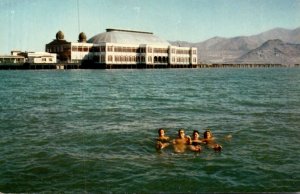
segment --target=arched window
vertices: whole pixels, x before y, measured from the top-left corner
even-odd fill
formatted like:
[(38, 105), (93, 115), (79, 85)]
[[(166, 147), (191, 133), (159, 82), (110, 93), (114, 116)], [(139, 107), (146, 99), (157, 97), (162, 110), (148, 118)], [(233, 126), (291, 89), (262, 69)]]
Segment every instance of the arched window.
[(158, 62), (161, 63), (162, 61), (162, 59), (160, 55), (158, 58)]
[(121, 61), (124, 62), (125, 60), (125, 56), (121, 56)]
[(105, 62), (105, 57), (106, 56), (102, 55), (101, 56), (100, 62), (103, 63)]
[(161, 62), (166, 63), (167, 62), (166, 57), (163, 57), (163, 61)]

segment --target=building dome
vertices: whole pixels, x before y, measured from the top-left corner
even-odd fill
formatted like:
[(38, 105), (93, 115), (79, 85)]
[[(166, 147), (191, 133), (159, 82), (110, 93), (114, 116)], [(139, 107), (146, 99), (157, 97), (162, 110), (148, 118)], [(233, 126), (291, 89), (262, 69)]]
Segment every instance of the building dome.
[(165, 46), (167, 46), (166, 47), (170, 45), (170, 43), (154, 35), (153, 33), (149, 32), (144, 32), (127, 30), (111, 29), (107, 29), (106, 32), (98, 34), (94, 36), (88, 40), (88, 43), (92, 43), (97, 44), (105, 42), (109, 43), (126, 44), (138, 44), (136, 45), (145, 44)]
[(56, 39), (59, 40), (63, 40), (64, 39), (64, 35), (62, 31), (58, 31), (56, 34)]
[(78, 37), (79, 41), (80, 42), (86, 42), (87, 37), (86, 36), (84, 32), (81, 32), (79, 35), (79, 39)]

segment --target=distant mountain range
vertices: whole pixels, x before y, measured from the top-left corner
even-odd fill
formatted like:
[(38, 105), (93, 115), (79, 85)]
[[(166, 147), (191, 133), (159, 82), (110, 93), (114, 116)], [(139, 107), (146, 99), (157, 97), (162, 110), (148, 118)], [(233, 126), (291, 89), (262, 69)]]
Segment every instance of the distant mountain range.
[(181, 41), (177, 41), (169, 42), (173, 45), (182, 46), (192, 46), (198, 48), (198, 59), (200, 63), (259, 63), (282, 64), (300, 64), (300, 27), (293, 30), (291, 30), (280, 28), (276, 28), (256, 35), (250, 36), (241, 36), (230, 38), (215, 37), (202, 42), (197, 43), (193, 43)]

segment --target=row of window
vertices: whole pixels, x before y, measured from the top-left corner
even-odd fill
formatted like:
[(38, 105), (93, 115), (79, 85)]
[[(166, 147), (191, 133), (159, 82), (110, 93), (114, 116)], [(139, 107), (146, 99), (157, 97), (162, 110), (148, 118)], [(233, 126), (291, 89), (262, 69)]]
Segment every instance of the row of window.
[(51, 58), (46, 58), (42, 58), (43, 63), (44, 62), (48, 61), (46, 60), (48, 59), (49, 62), (52, 62), (54, 60)]
[[(130, 62), (135, 63), (146, 62), (144, 56), (118, 56), (120, 55), (114, 56), (110, 55), (107, 57), (107, 61), (109, 62), (113, 62), (114, 59), (114, 62)], [(169, 58), (167, 57), (155, 56), (153, 59), (152, 56), (148, 56), (147, 61), (149, 63), (153, 63), (151, 62), (158, 63), (168, 63)], [(176, 63), (174, 62), (181, 63), (189, 63), (190, 58), (188, 57), (181, 57), (175, 58), (177, 57), (172, 57), (171, 59), (172, 63)], [(105, 63), (105, 55), (101, 55), (100, 57), (98, 56), (94, 56), (94, 60), (103, 63)], [(196, 63), (196, 58), (193, 58), (193, 62)]]
[[(146, 53), (146, 48), (142, 47), (121, 47), (117, 46), (113, 47), (114, 46), (109, 46), (108, 48), (108, 52), (125, 52), (140, 53)], [(148, 47), (148, 51), (149, 53), (149, 49)], [(151, 50), (152, 52), (152, 49)]]
[(189, 62), (189, 58), (185, 57), (178, 57), (177, 60), (177, 62), (182, 63), (188, 63)]
[[(138, 62), (145, 62), (145, 58), (144, 56), (138, 57), (140, 56), (114, 56), (114, 61), (117, 62), (133, 62), (131, 63)], [(100, 61), (98, 62), (103, 63), (107, 62), (105, 60), (105, 56), (103, 55), (99, 56), (101, 57), (97, 56), (94, 56), (94, 61)], [(113, 60), (113, 56), (111, 55), (109, 55), (107, 59), (108, 62), (112, 62)]]
[[(143, 56), (114, 56), (114, 61), (117, 62), (131, 62), (136, 63), (143, 62), (141, 63), (145, 62), (145, 57)], [(160, 57), (155, 56), (154, 59), (154, 63), (168, 63), (168, 57)], [(153, 60), (152, 56), (148, 56), (147, 61), (148, 63), (152, 63), (153, 61)], [(112, 62), (113, 60), (113, 56), (109, 55), (108, 58), (108, 62)], [(104, 56), (100, 56), (103, 57), (103, 61), (102, 59), (101, 62), (104, 62)]]
[(88, 52), (92, 51), (92, 47), (82, 46), (72, 46), (72, 51), (75, 52)]
[[(114, 61), (117, 62), (145, 62), (145, 57), (143, 56), (114, 56)], [(113, 56), (109, 55), (108, 57), (108, 61), (111, 62), (113, 61)], [(152, 57), (150, 55), (148, 58), (148, 61), (152, 61)]]
[(189, 50), (185, 50), (177, 49), (176, 52), (176, 54), (189, 54), (191, 52)]
[(196, 50), (192, 50), (191, 52), (191, 50), (179, 49), (172, 48), (171, 51), (172, 54), (176, 54), (174, 53), (179, 54), (197, 54), (197, 51)]
[(56, 46), (48, 47), (47, 45), (46, 50), (46, 52), (55, 53), (59, 52), (63, 52), (70, 51), (70, 46), (68, 45), (59, 45), (61, 46)]
[[(152, 53), (152, 51), (155, 53), (164, 53), (168, 54), (169, 50), (168, 48), (154, 48), (148, 47), (147, 49), (144, 47), (130, 47), (110, 46), (92, 46), (94, 47), (88, 46), (72, 46), (71, 50), (74, 52), (117, 52), (146, 53), (146, 49), (148, 53)], [(170, 53), (177, 54), (197, 54), (197, 50), (190, 50), (178, 49), (172, 48)], [(70, 49), (67, 47), (62, 46), (59, 46), (55, 47), (47, 48), (46, 51), (51, 53), (68, 51)]]
[(154, 48), (154, 53), (168, 53), (168, 48)]
[(25, 62), (25, 59), (23, 58), (0, 58), (0, 63), (20, 63)]
[[(171, 61), (174, 63), (176, 62), (179, 63), (189, 63), (190, 58), (188, 57), (179, 57), (175, 59), (175, 57), (172, 57)], [(196, 63), (196, 59), (194, 56), (193, 61), (193, 63)]]
[(181, 63), (189, 63), (190, 58), (188, 57), (176, 57), (178, 58), (172, 57), (171, 59), (172, 63), (176, 63), (174, 62)]
[[(108, 52), (122, 52), (141, 53), (146, 53), (146, 48), (144, 47), (121, 47), (117, 46), (113, 47), (114, 46), (110, 46), (104, 47), (106, 46), (95, 47), (77, 46), (79, 47), (73, 46), (72, 47), (72, 51), (85, 52)], [(155, 53), (166, 53), (166, 55), (169, 51), (169, 49), (167, 48), (154, 48), (148, 47), (147, 50), (148, 53), (152, 53), (153, 50), (154, 52)], [(171, 53), (175, 53), (176, 50), (176, 54), (191, 54), (190, 50), (176, 49), (171, 49)], [(196, 54), (196, 50), (192, 50), (192, 54)]]

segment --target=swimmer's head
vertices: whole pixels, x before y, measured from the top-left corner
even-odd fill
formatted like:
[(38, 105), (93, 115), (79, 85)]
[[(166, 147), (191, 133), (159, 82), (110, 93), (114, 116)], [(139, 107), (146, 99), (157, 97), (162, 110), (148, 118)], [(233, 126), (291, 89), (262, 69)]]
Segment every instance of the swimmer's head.
[(193, 132), (193, 136), (194, 138), (198, 138), (199, 136), (199, 131), (198, 130), (194, 130)]
[(178, 137), (182, 138), (186, 137), (185, 136), (184, 128), (183, 130), (182, 128), (178, 130)]
[(205, 139), (209, 139), (213, 137), (212, 132), (211, 133), (210, 129), (207, 129), (204, 133), (203, 135)]
[(165, 132), (166, 131), (162, 128), (161, 127), (158, 131), (159, 136), (164, 136)]

